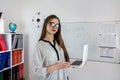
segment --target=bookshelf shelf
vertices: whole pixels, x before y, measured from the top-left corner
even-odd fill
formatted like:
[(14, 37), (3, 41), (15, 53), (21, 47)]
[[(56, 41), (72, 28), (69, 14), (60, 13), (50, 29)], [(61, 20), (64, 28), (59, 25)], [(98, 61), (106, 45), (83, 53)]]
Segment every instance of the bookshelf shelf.
[(6, 68), (2, 69), (4, 70), (0, 70), (0, 72), (2, 72), (11, 68), (12, 67), (8, 67)]
[(23, 62), (16, 64), (11, 67), (15, 67), (21, 64), (23, 64)]
[(24, 59), (23, 44), (23, 34), (10, 33), (6, 33), (4, 34), (0, 34), (0, 80), (21, 80), (19, 79), (24, 78), (24, 69), (23, 71), (24, 63)]
[(12, 50), (7, 50), (5, 51), (0, 51), (0, 53), (9, 52)]

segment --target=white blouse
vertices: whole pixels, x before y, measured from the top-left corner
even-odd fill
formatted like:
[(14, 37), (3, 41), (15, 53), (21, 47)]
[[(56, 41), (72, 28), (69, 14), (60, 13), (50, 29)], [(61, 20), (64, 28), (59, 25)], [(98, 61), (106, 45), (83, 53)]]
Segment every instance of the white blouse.
[(39, 42), (38, 40), (38, 44), (37, 42), (35, 53), (32, 55), (34, 56), (33, 59), (34, 64), (34, 68), (33, 70), (35, 74), (42, 76), (42, 79), (45, 80), (68, 80), (67, 70), (66, 69), (62, 69), (54, 71), (55, 72), (49, 73), (47, 75), (46, 71), (46, 67), (57, 63), (60, 61), (65, 61), (64, 56), (64, 54), (62, 48), (57, 44), (59, 43), (55, 42), (55, 45), (52, 45), (49, 41), (41, 40)]

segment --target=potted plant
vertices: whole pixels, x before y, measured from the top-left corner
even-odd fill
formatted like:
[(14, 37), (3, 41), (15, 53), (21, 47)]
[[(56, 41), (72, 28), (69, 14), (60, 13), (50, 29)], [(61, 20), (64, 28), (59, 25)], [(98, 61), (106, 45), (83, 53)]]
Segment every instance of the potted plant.
[(21, 78), (20, 80), (25, 80), (25, 78)]

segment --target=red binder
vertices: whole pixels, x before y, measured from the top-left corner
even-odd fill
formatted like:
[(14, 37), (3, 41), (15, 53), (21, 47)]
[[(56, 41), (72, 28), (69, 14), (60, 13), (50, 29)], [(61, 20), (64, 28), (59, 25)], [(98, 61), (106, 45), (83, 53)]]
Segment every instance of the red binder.
[(12, 61), (13, 61), (12, 65), (14, 65), (18, 63), (17, 54), (18, 54), (17, 51), (18, 50), (14, 51), (13, 50), (12, 57)]
[(5, 41), (2, 34), (1, 36), (0, 34), (0, 51), (4, 51), (8, 49), (7, 48)]
[(22, 49), (20, 50), (18, 50), (18, 55), (17, 53), (18, 57), (18, 63), (22, 62)]
[(19, 74), (19, 79), (20, 79), (24, 77), (24, 65), (22, 64), (18, 66)]

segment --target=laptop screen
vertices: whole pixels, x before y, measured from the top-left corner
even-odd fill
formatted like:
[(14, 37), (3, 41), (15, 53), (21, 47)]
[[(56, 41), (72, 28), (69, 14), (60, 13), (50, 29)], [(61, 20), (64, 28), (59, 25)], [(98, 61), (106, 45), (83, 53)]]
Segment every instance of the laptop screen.
[(88, 45), (86, 43), (83, 47), (83, 55), (82, 60), (77, 60), (73, 61), (71, 65), (76, 65), (77, 66), (82, 64), (84, 62), (82, 61), (87, 61), (88, 53)]

